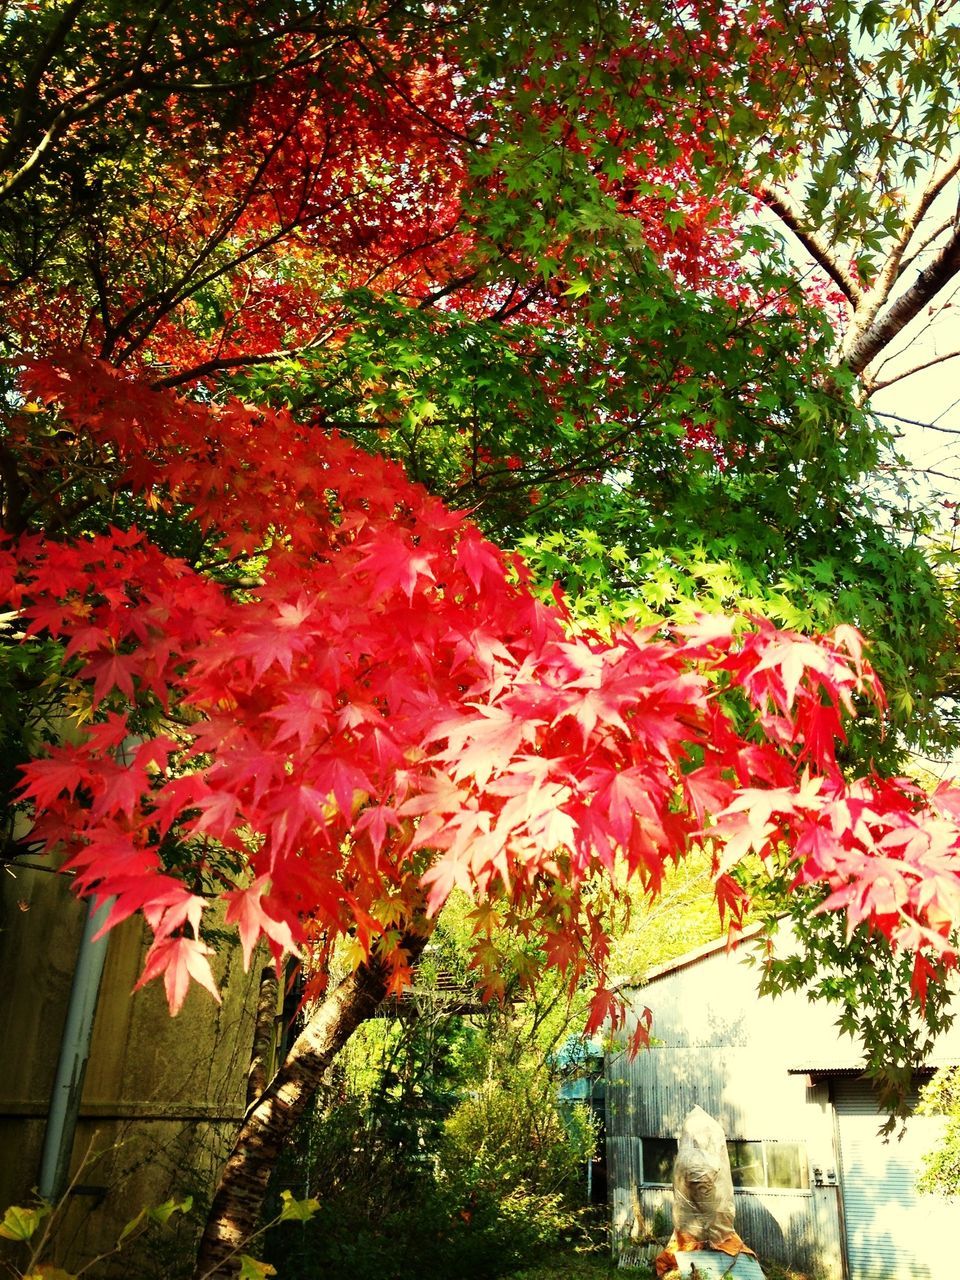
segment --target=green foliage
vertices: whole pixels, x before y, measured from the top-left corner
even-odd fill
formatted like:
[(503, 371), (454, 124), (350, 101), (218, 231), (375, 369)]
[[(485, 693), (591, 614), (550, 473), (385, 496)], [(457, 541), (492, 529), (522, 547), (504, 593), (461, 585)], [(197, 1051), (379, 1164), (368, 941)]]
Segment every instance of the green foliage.
[(766, 919), (771, 937), (776, 936), (775, 950), (764, 945), (754, 951), (755, 962), (761, 966), (760, 994), (775, 996), (785, 991), (805, 990), (811, 1000), (824, 1001), (838, 1008), (837, 1027), (863, 1055), (866, 1073), (875, 1081), (881, 1104), (891, 1113), (886, 1127), (892, 1131), (904, 1109), (914, 1073), (929, 1057), (936, 1039), (953, 1024), (952, 995), (943, 967), (931, 963), (923, 1003), (919, 1007), (913, 992), (914, 956), (893, 951), (884, 935), (861, 926), (849, 933), (846, 919), (833, 911), (817, 913), (825, 893), (819, 888), (790, 888), (794, 874), (786, 863), (778, 869), (767, 866), (751, 873), (743, 866), (738, 873), (751, 894), (755, 919)]
[[(954, 111), (960, 79), (959, 28), (952, 8), (932, 3), (897, 4), (886, 0), (843, 0), (823, 10), (822, 20), (810, 22), (798, 12), (785, 11), (786, 23), (797, 42), (800, 64), (788, 108), (774, 130), (785, 138), (799, 121), (804, 139), (806, 213), (828, 242), (858, 243), (861, 247), (858, 269), (867, 278), (882, 251), (901, 228), (915, 182), (955, 147)], [(787, 148), (759, 161), (774, 176), (785, 176), (796, 168)]]
[[(389, 1015), (361, 1025), (338, 1059), (326, 1099), (304, 1125), (280, 1172), (279, 1184), (319, 1205), (309, 1224), (271, 1233), (266, 1256), (282, 1275), (327, 1274), (384, 1280), (416, 1274), (428, 1280), (495, 1277), (569, 1236), (581, 1236), (583, 1169), (596, 1141), (593, 1122), (584, 1109), (559, 1104), (555, 1052), (586, 1002), (571, 1001), (555, 978), (520, 1000), (517, 978), (508, 982), (509, 1001), (481, 1008), (467, 967), (476, 906), (457, 894), (441, 916), (411, 994)], [(520, 971), (525, 940), (519, 935), (511, 940)]]
[(532, 1266), (515, 1273), (514, 1280), (609, 1280), (616, 1276), (623, 1280), (623, 1274), (607, 1253), (578, 1253), (569, 1249), (552, 1255)]
[(945, 1196), (960, 1196), (960, 1065), (940, 1069), (923, 1089), (917, 1111), (923, 1115), (937, 1115), (945, 1117), (944, 1130), (934, 1149), (924, 1155), (922, 1170), (917, 1184), (920, 1191)]
[[(931, 522), (909, 493), (876, 495), (869, 477), (887, 451), (886, 431), (852, 402), (850, 382), (831, 368), (834, 338), (821, 313), (802, 299), (786, 265), (769, 244), (762, 256), (740, 265), (746, 297), (732, 302), (686, 286), (653, 257), (630, 255), (630, 270), (616, 257), (602, 265), (604, 285), (596, 310), (581, 304), (553, 318), (549, 326), (413, 308), (399, 297), (356, 290), (342, 298), (348, 336), (324, 353), (247, 371), (233, 383), (245, 396), (317, 414), (367, 447), (400, 459), (411, 474), (454, 505), (466, 507), (494, 538), (523, 551), (546, 595), (557, 579), (579, 618), (602, 629), (629, 618), (642, 625), (687, 620), (697, 611), (740, 609), (807, 633), (851, 622), (872, 639), (872, 658), (887, 688), (897, 737), (862, 722), (851, 745), (851, 759), (892, 764), (902, 743), (926, 750), (950, 744), (958, 729), (939, 701), (955, 659), (955, 629), (949, 595), (927, 556)], [(757, 307), (755, 299), (777, 291), (792, 298), (788, 314)]]
[[(171, 1199), (159, 1205), (145, 1207), (122, 1228), (112, 1249), (90, 1260), (77, 1270), (66, 1271), (53, 1261), (61, 1252), (62, 1245), (58, 1238), (62, 1225), (63, 1210), (79, 1179), (79, 1172), (60, 1201), (54, 1204), (40, 1198), (31, 1206), (10, 1206), (5, 1210), (0, 1227), (0, 1237), (21, 1246), (19, 1258), (0, 1258), (0, 1270), (14, 1280), (74, 1280), (95, 1269), (99, 1264), (124, 1252), (153, 1226), (166, 1227), (174, 1216), (189, 1213), (192, 1207), (192, 1199), (177, 1200)], [(91, 1151), (80, 1165), (81, 1172), (95, 1158)]]
[(625, 920), (614, 930), (611, 945), (611, 972), (638, 980), (653, 968), (677, 958), (694, 948), (716, 939), (722, 932), (714, 890), (710, 854), (703, 850), (690, 854), (679, 863), (668, 868), (660, 894), (654, 902), (634, 902)]
[(562, 1118), (557, 1105), (554, 1080), (535, 1068), (513, 1068), (483, 1082), (459, 1103), (446, 1122), (440, 1157), (445, 1177), (468, 1188), (470, 1196), (480, 1203), (492, 1199), (507, 1221), (527, 1222), (538, 1246), (575, 1227), (575, 1219), (569, 1208), (569, 1198), (576, 1186), (581, 1166), (594, 1154), (595, 1134), (591, 1118), (584, 1108), (570, 1108)]
[[(417, 1115), (408, 1113), (404, 1134), (400, 1115), (390, 1124), (380, 1124), (376, 1113), (356, 1099), (346, 1099), (311, 1120), (300, 1138), (298, 1153), (282, 1174), (309, 1186), (320, 1206), (307, 1225), (271, 1235), (267, 1254), (281, 1275), (312, 1274), (349, 1275), (360, 1280), (397, 1280), (415, 1273), (427, 1280), (444, 1280), (453, 1275), (479, 1279), (501, 1275), (546, 1243), (552, 1244), (576, 1227), (576, 1215), (567, 1204), (568, 1178), (584, 1151), (588, 1127), (581, 1123), (570, 1137), (558, 1119), (555, 1105), (548, 1116), (520, 1103), (504, 1122), (512, 1143), (511, 1152), (498, 1164), (489, 1150), (478, 1154), (463, 1145), (477, 1136), (469, 1120), (455, 1111), (439, 1149), (417, 1144)], [(523, 1172), (523, 1182), (506, 1181), (507, 1170)], [(537, 1153), (521, 1161), (518, 1148), (525, 1145)], [(500, 1106), (501, 1120), (510, 1107)]]

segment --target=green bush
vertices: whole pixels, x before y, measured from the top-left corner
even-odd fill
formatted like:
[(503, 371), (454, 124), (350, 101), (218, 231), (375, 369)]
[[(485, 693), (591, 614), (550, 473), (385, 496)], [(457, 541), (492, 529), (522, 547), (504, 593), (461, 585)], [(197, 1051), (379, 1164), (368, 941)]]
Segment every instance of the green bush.
[(513, 1080), (489, 1083), (455, 1106), (435, 1147), (426, 1144), (406, 1099), (395, 1107), (350, 1097), (313, 1119), (282, 1175), (297, 1193), (315, 1196), (321, 1206), (308, 1224), (271, 1234), (267, 1256), (285, 1280), (296, 1280), (320, 1274), (335, 1280), (407, 1280), (411, 1274), (422, 1280), (488, 1280), (514, 1269), (577, 1230), (578, 1212), (574, 1203), (581, 1163), (593, 1149), (593, 1127), (583, 1111), (563, 1123), (549, 1084), (539, 1085), (514, 1073)]
[(922, 1171), (917, 1183), (919, 1191), (947, 1196), (960, 1195), (960, 1066), (939, 1070), (930, 1082), (923, 1089), (918, 1110), (921, 1114), (946, 1116), (946, 1121), (943, 1133), (935, 1148), (924, 1155)]
[(440, 1169), (449, 1183), (467, 1191), (476, 1202), (496, 1204), (502, 1225), (521, 1251), (549, 1245), (577, 1230), (579, 1214), (579, 1184), (583, 1167), (594, 1151), (595, 1131), (585, 1107), (569, 1108), (562, 1117), (555, 1098), (555, 1086), (549, 1078), (515, 1069), (503, 1078), (489, 1080), (459, 1103), (447, 1120), (439, 1154)]

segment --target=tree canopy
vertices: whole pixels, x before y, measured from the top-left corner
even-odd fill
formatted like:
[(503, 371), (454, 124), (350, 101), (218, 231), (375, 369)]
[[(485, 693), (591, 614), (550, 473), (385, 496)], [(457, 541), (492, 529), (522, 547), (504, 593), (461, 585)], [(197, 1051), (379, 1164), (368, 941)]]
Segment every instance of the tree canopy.
[[(868, 404), (891, 346), (960, 269), (956, 223), (941, 214), (960, 172), (951, 152), (957, 42), (951, 7), (796, 3), (579, 4), (509, 4), (323, 3), (71, 2), (0, 6), (0, 333), (6, 382), (0, 464), (4, 613), (3, 732), (24, 787), (7, 775), (11, 836), (64, 857), (81, 893), (111, 902), (110, 923), (140, 910), (155, 934), (143, 980), (163, 974), (173, 1009), (194, 979), (214, 991), (203, 913), (219, 897), (248, 954), (260, 936), (279, 954), (350, 938), (361, 978), (333, 1000), (268, 1091), (274, 1108), (250, 1116), (268, 1163), (278, 1110), (295, 1117), (305, 1087), (374, 999), (405, 982), (435, 913), (455, 885), (477, 896), (475, 966), (497, 991), (502, 922), (537, 940), (533, 963), (596, 979), (592, 1026), (608, 1016), (606, 911), (618, 858), (652, 897), (668, 860), (707, 843), (721, 908), (737, 915), (744, 895), (730, 873), (747, 855), (791, 866), (786, 882), (904, 951), (919, 999), (950, 964), (960, 906), (958, 794), (881, 775), (903, 744), (944, 737), (938, 702), (955, 664), (955, 620), (922, 546), (924, 518), (870, 488), (885, 441)], [(224, 1228), (211, 1248), (222, 1261), (237, 1233)], [(709, 618), (703, 610), (740, 606), (750, 618)]]

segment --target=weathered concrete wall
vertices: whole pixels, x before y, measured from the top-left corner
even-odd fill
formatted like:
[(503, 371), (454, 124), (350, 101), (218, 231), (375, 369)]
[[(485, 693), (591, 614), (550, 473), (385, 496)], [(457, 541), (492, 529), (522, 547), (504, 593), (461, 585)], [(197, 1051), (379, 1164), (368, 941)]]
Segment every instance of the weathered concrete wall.
[[(204, 992), (194, 987), (177, 1019), (170, 1018), (161, 984), (155, 983), (132, 995), (149, 939), (139, 918), (128, 920), (111, 934), (94, 1026), (73, 1151), (74, 1171), (90, 1148), (105, 1153), (83, 1171), (58, 1237), (66, 1254), (58, 1260), (78, 1263), (111, 1248), (124, 1224), (144, 1205), (158, 1204), (173, 1195), (207, 1194), (242, 1114), (256, 1005), (259, 965), (244, 975), (237, 948), (228, 944), (213, 961), (224, 999), (220, 1007)], [(74, 897), (67, 877), (21, 867), (0, 877), (0, 1007), (0, 1207), (27, 1201), (37, 1183), (48, 1107), (85, 910)], [(173, 1275), (173, 1260), (160, 1251), (138, 1260), (136, 1274), (145, 1278)], [(129, 1263), (121, 1263), (112, 1274), (130, 1275)]]

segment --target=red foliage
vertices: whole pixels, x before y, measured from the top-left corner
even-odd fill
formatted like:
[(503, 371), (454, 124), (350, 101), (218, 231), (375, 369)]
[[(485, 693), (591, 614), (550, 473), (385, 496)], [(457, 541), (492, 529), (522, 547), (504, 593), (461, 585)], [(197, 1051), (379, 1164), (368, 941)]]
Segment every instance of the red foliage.
[[(111, 455), (124, 483), (158, 506), (177, 504), (206, 530), (210, 560), (257, 555), (255, 585), (232, 589), (162, 553), (137, 529), (66, 541), (24, 536), (0, 555), (2, 592), (31, 635), (55, 636), (90, 720), (80, 737), (27, 767), (24, 794), (36, 810), (35, 838), (66, 851), (80, 893), (115, 898), (110, 923), (142, 910), (155, 934), (143, 979), (164, 974), (172, 1009), (179, 1008), (191, 977), (213, 986), (197, 924), (212, 895), (224, 898), (247, 953), (262, 934), (276, 953), (348, 932), (390, 954), (401, 982), (407, 972), (392, 927), (426, 898), (434, 913), (456, 885), (504, 905), (540, 930), (548, 959), (577, 979), (593, 964), (602, 980), (605, 942), (600, 910), (588, 886), (620, 857), (651, 896), (658, 892), (666, 862), (705, 836), (717, 845), (718, 896), (735, 916), (739, 905), (725, 871), (750, 850), (764, 857), (787, 840), (802, 882), (825, 882), (853, 924), (867, 919), (900, 946), (952, 960), (947, 937), (960, 918), (960, 795), (947, 787), (928, 797), (903, 780), (844, 780), (836, 759), (843, 710), (882, 696), (852, 628), (815, 642), (759, 622), (744, 628), (718, 618), (665, 633), (625, 629), (609, 639), (569, 631), (563, 608), (541, 606), (527, 587), (523, 569), (388, 462), (320, 430), (244, 404), (202, 405), (146, 390), (107, 367), (75, 360), (33, 366), (25, 376), (30, 395), (58, 405), (62, 421)], [(601, 980), (593, 1023), (609, 1011)]]
[[(948, 936), (960, 920), (960, 794), (946, 787), (929, 798), (904, 780), (845, 779), (835, 759), (845, 710), (883, 696), (849, 627), (816, 642), (768, 626), (712, 621), (668, 632), (574, 633), (562, 607), (538, 604), (517, 562), (383, 459), (271, 409), (180, 400), (75, 352), (94, 352), (143, 376), (187, 377), (317, 344), (337, 331), (341, 292), (362, 284), (504, 320), (517, 313), (546, 325), (588, 305), (566, 277), (603, 243), (603, 218), (576, 237), (576, 188), (537, 196), (538, 232), (500, 226), (483, 242), (482, 198), (519, 183), (496, 144), (540, 130), (544, 150), (578, 159), (577, 180), (596, 183), (618, 235), (626, 225), (684, 286), (743, 301), (749, 296), (730, 253), (737, 227), (696, 179), (734, 123), (733, 15), (691, 4), (670, 33), (638, 28), (630, 45), (605, 51), (606, 90), (588, 75), (598, 51), (586, 49), (565, 94), (540, 94), (534, 65), (468, 103), (445, 30), (351, 30), (301, 66), (302, 32), (271, 44), (271, 67), (229, 124), (190, 104), (190, 92), (151, 97), (148, 124), (136, 134), (137, 197), (83, 223), (82, 250), (68, 269), (42, 263), (6, 296), (4, 326), (19, 333), (25, 395), (57, 410), (45, 432), (28, 413), (12, 417), (7, 443), (19, 466), (18, 482), (69, 525), (71, 493), (85, 476), (140, 499), (145, 514), (173, 511), (203, 531), (206, 572), (166, 554), (137, 527), (72, 540), (29, 533), (0, 549), (0, 587), (25, 636), (58, 640), (83, 730), (27, 767), (23, 797), (34, 806), (36, 840), (65, 852), (80, 893), (113, 900), (110, 925), (140, 910), (155, 933), (142, 980), (162, 975), (175, 1011), (193, 978), (214, 989), (199, 924), (212, 898), (222, 898), (247, 955), (262, 936), (277, 954), (351, 933), (392, 960), (396, 985), (409, 975), (394, 926), (462, 886), (540, 936), (546, 958), (577, 981), (591, 965), (600, 978), (592, 1023), (609, 1014), (602, 901), (592, 890), (620, 857), (651, 896), (691, 841), (714, 842), (719, 905), (736, 917), (741, 904), (728, 870), (749, 851), (764, 857), (788, 843), (800, 882), (829, 885), (828, 904), (914, 951), (921, 997), (933, 954), (953, 963)], [(90, 86), (132, 38), (118, 28), (69, 82), (46, 78), (44, 94), (96, 97)], [(691, 419), (687, 443), (730, 465), (737, 451)], [(751, 75), (771, 76), (760, 5)], [(478, 966), (493, 990), (499, 977), (478, 916)], [(102, 125), (120, 128), (134, 89), (110, 99)], [(465, 190), (468, 159), (489, 147), (493, 158)], [(62, 344), (75, 354), (28, 362)], [(615, 378), (598, 348), (597, 375)]]

